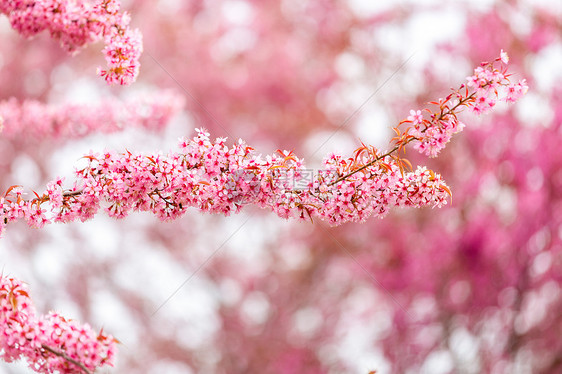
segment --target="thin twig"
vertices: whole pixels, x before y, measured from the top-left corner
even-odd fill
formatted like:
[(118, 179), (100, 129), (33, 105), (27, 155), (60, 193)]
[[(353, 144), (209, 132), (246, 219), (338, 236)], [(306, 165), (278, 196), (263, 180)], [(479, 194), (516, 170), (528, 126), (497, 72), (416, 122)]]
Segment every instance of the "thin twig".
[[(329, 186), (336, 184), (361, 171), (373, 165), (380, 160), (386, 157), (391, 155), (405, 145), (416, 139), (417, 138), (413, 137), (404, 142), (403, 144), (395, 146), (393, 149), (380, 156), (378, 156), (373, 160), (362, 166), (340, 177), (336, 180), (330, 183)], [(435, 121), (439, 121), (444, 119), (447, 116), (451, 114), (461, 105), (472, 99), (475, 94), (475, 91), (464, 99), (459, 100), (459, 102), (451, 108), (444, 112), (441, 109), (441, 113)]]
[(93, 372), (89, 370), (80, 362), (67, 356), (64, 352), (56, 350), (47, 345), (43, 344), (40, 346), (47, 351), (52, 353), (57, 356), (61, 357), (67, 361), (75, 365), (81, 369), (84, 373), (89, 374), (93, 374)]

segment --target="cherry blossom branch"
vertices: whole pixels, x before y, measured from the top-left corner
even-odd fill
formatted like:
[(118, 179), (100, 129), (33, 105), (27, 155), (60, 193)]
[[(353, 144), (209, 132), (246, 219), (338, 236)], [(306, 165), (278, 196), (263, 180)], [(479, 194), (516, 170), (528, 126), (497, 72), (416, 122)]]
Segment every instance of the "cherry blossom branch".
[[(465, 127), (456, 117), (460, 107), (466, 106), (479, 113), (491, 108), (498, 97), (512, 102), (527, 91), (524, 80), (515, 85), (508, 82), (505, 68), (498, 70), (493, 65), (498, 62), (503, 66), (508, 60), (502, 50), (502, 56), (491, 63), (483, 63), (460, 89), (432, 104), (439, 106), (437, 111), (423, 110), (430, 114), (426, 119), (420, 111), (411, 111), (411, 116), (399, 124), (411, 124), (403, 133), (396, 129), (397, 135), (391, 142), (394, 146), (387, 153), (382, 153), (373, 146), (362, 145), (348, 159), (334, 153), (324, 160), (323, 169), (316, 171), (305, 168), (303, 161), (290, 152), (278, 150), (276, 154), (261, 157), (241, 140), (231, 147), (226, 146), (226, 138), (218, 138), (212, 143), (208, 133), (201, 129), (193, 139), (181, 140), (179, 151), (167, 154), (118, 153), (86, 154), (87, 166), (76, 171), (76, 180), (71, 189), (64, 189), (60, 178), (48, 184), (46, 193), (30, 200), (25, 200), (20, 186), (12, 186), (0, 200), (0, 234), (6, 224), (24, 218), (31, 227), (41, 227), (48, 223), (90, 219), (103, 207), (111, 217), (124, 218), (131, 210), (150, 211), (163, 220), (174, 219), (184, 214), (188, 206), (204, 211), (228, 215), (251, 203), (271, 211), (283, 218), (320, 219), (336, 225), (351, 221), (364, 221), (371, 216), (384, 217), (391, 207), (440, 207), (446, 204), (451, 191), (439, 174), (420, 166), (412, 172), (410, 162), (395, 155), (410, 142), (421, 152), (434, 157), (445, 146), (453, 134)], [(474, 92), (469, 93), (469, 87), (474, 87)], [(499, 94), (503, 88), (507, 94)]]
[[(406, 145), (415, 140), (420, 141), (422, 140), (420, 138), (413, 136), (406, 136), (400, 137), (400, 131), (398, 127), (392, 129), (397, 133), (398, 137), (393, 138), (393, 142), (398, 143), (392, 149), (381, 155), (376, 157), (372, 160), (348, 173), (338, 178), (338, 179), (331, 183), (332, 185), (348, 178), (354, 174), (361, 171), (366, 168), (372, 166), (381, 160), (388, 156), (392, 156), (396, 152), (403, 149)], [(474, 92), (467, 97), (462, 99), (450, 109), (445, 112), (442, 111), (436, 119), (436, 123), (442, 120), (447, 116), (453, 114), (458, 107), (468, 102), (475, 96)], [(411, 114), (414, 115), (419, 115), (422, 113), (417, 114), (412, 109)], [(428, 129), (426, 128), (421, 131), (423, 133)], [(407, 122), (403, 121), (400, 124)], [(397, 158), (395, 159), (399, 160), (401, 159)], [(403, 158), (402, 161), (406, 161)]]
[[(24, 200), (21, 188), (14, 186), (0, 200), (0, 229), (6, 224), (22, 218), (32, 227), (41, 227), (48, 223), (90, 219), (102, 206), (112, 217), (123, 218), (132, 210), (151, 211), (163, 220), (175, 219), (184, 213), (189, 206), (200, 210), (228, 215), (239, 210), (245, 205), (254, 204), (272, 211), (284, 218), (294, 217), (304, 219), (320, 218), (334, 224), (350, 221), (365, 221), (370, 215), (382, 216), (386, 214), (390, 206), (440, 206), (446, 204), (448, 188), (437, 174), (423, 168), (404, 174), (393, 160), (386, 160), (385, 167), (373, 167), (360, 176), (339, 183), (334, 187), (327, 186), (333, 175), (339, 175), (343, 170), (340, 156), (333, 155), (325, 161), (324, 170), (313, 176), (293, 154), (280, 151), (276, 154), (263, 157), (241, 142), (229, 149), (222, 138), (211, 142), (204, 130), (199, 130), (198, 136), (191, 140), (183, 140), (178, 151), (165, 156), (161, 154), (107, 153), (99, 155), (93, 154), (85, 157), (89, 165), (76, 172), (77, 180), (71, 190), (63, 190), (61, 178), (48, 184), (46, 193), (31, 200)], [(46, 202), (50, 208), (49, 217), (45, 208)]]
[(63, 0), (0, 0), (0, 13), (4, 13), (8, 17), (13, 28), (25, 37), (31, 37), (45, 30), (49, 31), (52, 38), (58, 41), (67, 52), (74, 53), (88, 44), (95, 42), (103, 38), (105, 43), (104, 52), (108, 67), (104, 69), (98, 68), (98, 74), (106, 79), (108, 84), (118, 83), (124, 86), (135, 81), (138, 75), (140, 66), (139, 59), (142, 52), (142, 35), (138, 29), (131, 30), (129, 26), (130, 17), (127, 12), (119, 13), (120, 4), (118, 0), (77, 1)]
[(116, 339), (101, 332), (97, 335), (88, 324), (82, 325), (52, 312), (47, 315), (36, 317), (35, 310), (26, 285), (17, 279), (0, 275), (0, 358), (8, 362), (24, 358), (28, 361), (30, 368), (39, 373), (76, 373), (77, 367), (83, 372), (89, 374), (93, 373), (97, 367), (105, 365), (111, 366), (116, 352)]
[[(405, 120), (401, 121), (397, 127), (393, 128), (397, 135), (392, 140), (391, 145), (396, 144), (391, 150), (379, 156), (377, 152), (373, 152), (373, 158), (361, 166), (338, 178), (333, 184), (344, 180), (368, 167), (372, 166), (386, 157), (391, 156), (396, 152), (403, 150), (406, 145), (412, 142), (418, 151), (432, 157), (436, 157), (449, 141), (453, 134), (462, 131), (465, 126), (457, 117), (464, 107), (468, 107), (474, 112), (481, 114), (493, 108), (498, 100), (509, 102), (514, 102), (528, 91), (525, 79), (516, 84), (510, 83), (507, 71), (507, 66), (509, 59), (506, 53), (502, 50), (499, 57), (492, 62), (483, 62), (480, 67), (476, 68), (473, 75), (467, 78), (468, 84), (463, 84), (444, 99), (430, 103), (438, 108), (433, 111), (427, 108), (423, 110), (410, 110), (410, 116)], [(403, 124), (412, 124), (402, 133), (399, 127)], [(394, 156), (399, 163), (401, 158)], [(429, 113), (425, 118), (423, 113)], [(471, 93), (468, 88), (474, 89)]]
[(162, 129), (175, 114), (183, 107), (183, 98), (170, 92), (163, 91), (156, 95), (144, 96), (133, 101), (121, 102), (117, 100), (107, 100), (97, 105), (71, 105), (57, 106), (44, 104), (35, 100), (18, 101), (14, 98), (0, 102), (0, 118), (3, 118), (3, 129), (0, 127), (0, 136), (11, 138), (18, 137), (22, 138), (41, 139), (48, 137), (63, 139), (82, 137), (94, 132), (105, 133), (119, 131), (126, 127), (141, 127), (154, 130)]

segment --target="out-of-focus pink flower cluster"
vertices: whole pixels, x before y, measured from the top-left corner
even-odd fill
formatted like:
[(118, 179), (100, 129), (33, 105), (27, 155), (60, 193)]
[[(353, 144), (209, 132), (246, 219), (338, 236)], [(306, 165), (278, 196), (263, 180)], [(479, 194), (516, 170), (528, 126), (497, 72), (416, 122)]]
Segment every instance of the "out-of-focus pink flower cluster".
[[(529, 90), (525, 79), (515, 83), (511, 83), (507, 71), (507, 64), (509, 60), (507, 53), (502, 50), (499, 57), (492, 62), (485, 62), (474, 70), (474, 75), (467, 78), (468, 83), (438, 102), (431, 102), (439, 108), (434, 111), (428, 109), (420, 110), (412, 110), (406, 120), (401, 122), (411, 124), (402, 136), (397, 137), (397, 145), (413, 141), (414, 147), (421, 153), (431, 157), (436, 157), (449, 141), (453, 134), (462, 131), (465, 126), (456, 116), (462, 106), (468, 107), (474, 112), (480, 114), (486, 112), (496, 105), (496, 101), (515, 102)], [(427, 112), (429, 118), (424, 117), (423, 112)]]
[(113, 337), (102, 332), (96, 334), (88, 324), (81, 325), (75, 321), (66, 319), (54, 312), (37, 317), (26, 286), (19, 280), (1, 275), (0, 283), (0, 357), (8, 362), (20, 359), (26, 359), (30, 368), (40, 373), (63, 373), (92, 372), (98, 367), (105, 365), (111, 366), (116, 352), (116, 341)]
[(171, 117), (183, 107), (184, 102), (181, 97), (170, 92), (163, 91), (155, 95), (145, 96), (133, 101), (123, 102), (112, 100), (108, 100), (96, 105), (71, 105), (57, 106), (47, 105), (35, 100), (28, 100), (20, 102), (14, 98), (0, 103), (0, 118), (4, 118), (3, 130), (0, 126), (1, 136), (10, 138), (19, 137), (27, 139), (41, 139), (47, 137), (66, 139), (81, 137), (95, 132), (100, 133), (107, 133), (119, 131), (126, 127), (140, 127), (152, 130), (160, 130), (167, 124)]
[[(283, 218), (296, 217), (303, 219), (319, 218), (337, 224), (352, 221), (363, 221), (372, 215), (384, 216), (391, 206), (444, 206), (449, 195), (448, 188), (437, 174), (420, 167), (414, 172), (404, 173), (398, 162), (387, 156), (381, 158), (380, 163), (367, 167), (344, 180), (336, 180), (360, 162), (361, 155), (346, 160), (334, 154), (325, 161), (324, 169), (316, 173), (303, 165), (291, 152), (283, 151), (264, 157), (258, 155), (242, 141), (229, 148), (222, 137), (210, 142), (208, 133), (198, 129), (198, 135), (191, 140), (181, 140), (181, 151), (165, 156), (161, 154), (106, 153), (88, 155), (89, 165), (77, 172), (77, 179), (72, 190), (63, 192), (61, 178), (48, 184), (47, 193), (32, 200), (23, 200), (22, 189), (18, 187), (11, 188), (0, 201), (0, 226), (24, 218), (31, 227), (41, 227), (50, 222), (65, 222), (89, 219), (97, 212), (103, 201), (110, 205), (105, 208), (111, 217), (123, 218), (132, 210), (150, 211), (163, 220), (173, 219), (183, 214), (188, 207), (195, 207), (200, 210), (228, 215), (241, 209), (244, 205), (253, 204), (271, 210)], [(52, 217), (47, 216), (43, 204), (50, 201)]]
[(50, 0), (31, 1), (27, 0), (2, 0), (0, 4), (0, 12), (8, 16), (13, 28), (25, 37), (31, 37), (45, 30), (50, 32), (51, 37), (59, 41), (62, 47), (70, 53), (74, 53), (86, 45), (104, 38), (105, 42), (104, 54), (108, 65), (107, 69), (98, 69), (98, 73), (110, 84), (117, 83), (122, 85), (129, 84), (135, 81), (140, 69), (139, 59), (142, 52), (142, 35), (139, 30), (129, 28), (130, 17), (127, 12), (119, 13), (120, 3), (116, 0), (99, 0), (94, 3), (86, 1)]

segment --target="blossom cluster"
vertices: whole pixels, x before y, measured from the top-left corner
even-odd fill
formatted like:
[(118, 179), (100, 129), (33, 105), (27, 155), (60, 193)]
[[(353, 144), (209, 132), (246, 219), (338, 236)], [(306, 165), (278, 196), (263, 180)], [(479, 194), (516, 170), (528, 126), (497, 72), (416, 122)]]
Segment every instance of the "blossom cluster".
[(116, 0), (103, 0), (98, 4), (94, 8), (97, 13), (105, 15), (104, 29), (105, 47), (103, 50), (108, 67), (107, 69), (98, 68), (98, 74), (105, 78), (109, 84), (118, 83), (122, 85), (126, 85), (135, 81), (138, 75), (140, 66), (139, 59), (143, 51), (142, 38), (141, 32), (137, 29), (133, 30), (129, 28), (130, 17), (128, 13), (119, 13), (119, 9), (120, 3)]
[[(463, 85), (444, 99), (430, 103), (437, 106), (437, 110), (426, 109), (422, 110), (411, 110), (407, 119), (401, 122), (411, 125), (403, 134), (397, 130), (399, 135), (396, 139), (396, 144), (400, 147), (411, 141), (419, 152), (431, 157), (436, 157), (449, 141), (453, 134), (462, 131), (465, 125), (457, 118), (457, 114), (463, 106), (469, 108), (474, 112), (480, 114), (489, 110), (495, 106), (498, 100), (508, 102), (515, 102), (529, 90), (525, 79), (515, 83), (510, 82), (507, 67), (509, 60), (507, 53), (502, 50), (499, 57), (492, 62), (485, 62), (475, 69), (473, 75), (467, 78), (468, 83)], [(423, 116), (425, 111), (428, 116)]]
[(99, 73), (109, 83), (129, 84), (136, 80), (140, 66), (139, 59), (142, 52), (142, 36), (139, 30), (129, 28), (130, 18), (129, 13), (119, 13), (120, 4), (118, 0), (98, 0), (94, 3), (87, 1), (55, 0), (41, 0), (37, 1), (23, 0), (2, 0), (0, 4), (0, 13), (7, 15), (13, 28), (24, 36), (31, 37), (45, 30), (50, 32), (51, 37), (59, 41), (62, 47), (70, 53), (74, 53), (86, 45), (97, 41), (103, 38), (105, 42), (104, 54), (108, 65), (107, 69), (99, 69)]
[(105, 365), (111, 366), (116, 352), (116, 339), (101, 332), (96, 334), (88, 324), (82, 325), (75, 321), (66, 319), (57, 313), (51, 312), (47, 315), (37, 316), (26, 285), (17, 279), (1, 275), (0, 280), (0, 357), (8, 362), (20, 359), (26, 359), (30, 367), (38, 373), (92, 373), (98, 367)]
[[(181, 141), (179, 151), (166, 155), (105, 152), (87, 155), (88, 165), (76, 172), (77, 178), (72, 189), (64, 190), (61, 178), (49, 183), (46, 193), (32, 200), (24, 200), (22, 189), (14, 185), (0, 200), (0, 227), (19, 219), (25, 219), (31, 227), (41, 227), (50, 222), (65, 222), (90, 219), (103, 205), (110, 216), (123, 219), (131, 210), (150, 211), (163, 220), (173, 219), (183, 214), (189, 206), (203, 211), (226, 214), (239, 211), (244, 205), (253, 204), (272, 211), (283, 218), (320, 219), (336, 224), (352, 221), (363, 221), (372, 215), (383, 217), (391, 206), (441, 206), (447, 203), (449, 189), (438, 174), (421, 167), (413, 172), (405, 172), (399, 161), (390, 156), (381, 157), (380, 163), (371, 165), (343, 180), (337, 178), (359, 166), (364, 155), (358, 152), (354, 158), (345, 159), (334, 154), (325, 160), (323, 170), (303, 188), (295, 188), (294, 183), (306, 170), (302, 161), (289, 152), (283, 151), (263, 157), (242, 141), (228, 148), (223, 137), (211, 142), (205, 130), (199, 130), (193, 139)], [(45, 208), (44, 203), (50, 203), (49, 213)]]
[(171, 117), (183, 107), (183, 100), (180, 96), (164, 90), (156, 95), (144, 96), (133, 101), (106, 100), (100, 104), (92, 105), (73, 104), (61, 106), (49, 105), (33, 100), (28, 100), (21, 102), (14, 98), (0, 102), (0, 118), (4, 117), (4, 126), (0, 130), (0, 136), (11, 138), (25, 136), (26, 139), (41, 139), (47, 137), (64, 139), (82, 137), (94, 132), (101, 133), (106, 133), (118, 131), (126, 127), (140, 127), (152, 130), (160, 130), (167, 124)]

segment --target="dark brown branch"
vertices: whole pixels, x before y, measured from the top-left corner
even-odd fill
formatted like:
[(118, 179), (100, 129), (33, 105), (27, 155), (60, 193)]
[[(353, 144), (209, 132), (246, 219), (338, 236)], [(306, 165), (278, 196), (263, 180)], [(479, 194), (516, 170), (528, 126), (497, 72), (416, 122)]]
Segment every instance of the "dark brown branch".
[(71, 358), (67, 356), (64, 352), (60, 351), (58, 351), (42, 343), (41, 347), (45, 350), (57, 356), (61, 357), (65, 360), (75, 365), (79, 368), (80, 368), (83, 373), (88, 374), (93, 374), (93, 372), (87, 369), (82, 363)]

